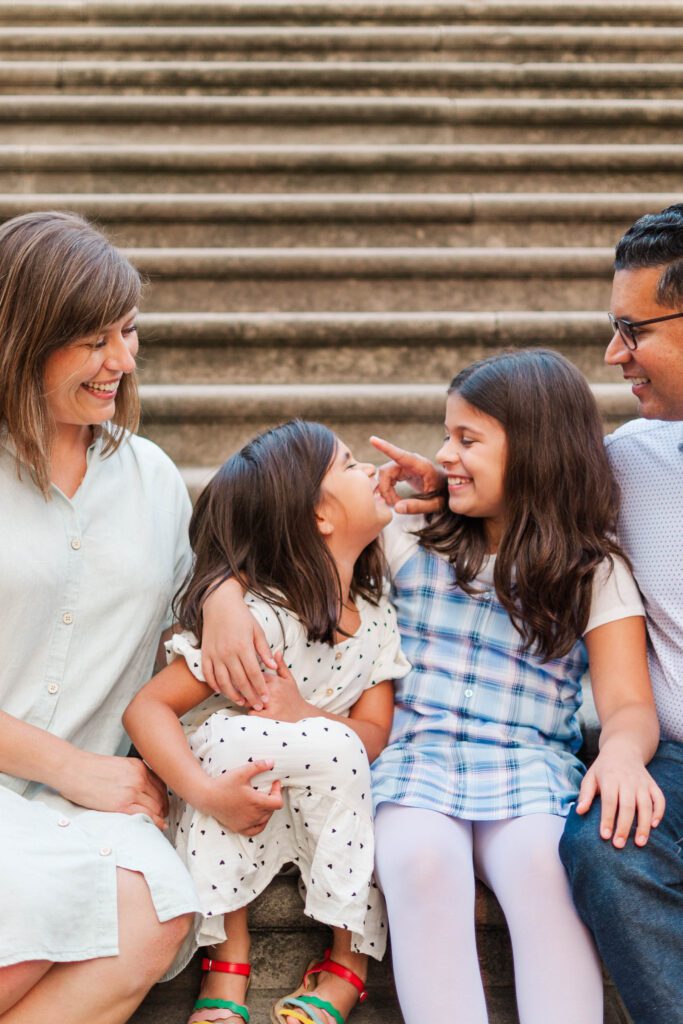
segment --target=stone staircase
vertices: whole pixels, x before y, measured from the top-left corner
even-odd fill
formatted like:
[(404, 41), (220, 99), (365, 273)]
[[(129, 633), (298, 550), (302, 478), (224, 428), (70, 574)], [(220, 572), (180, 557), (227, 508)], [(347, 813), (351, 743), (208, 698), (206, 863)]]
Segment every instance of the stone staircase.
[[(370, 431), (428, 453), (437, 447), (445, 386), (455, 371), (477, 356), (509, 346), (546, 344), (567, 354), (590, 378), (609, 427), (633, 415), (631, 395), (602, 363), (613, 243), (636, 216), (683, 198), (683, 4), (653, 0), (424, 0), (248, 0), (0, 0), (0, 220), (38, 207), (75, 209), (101, 224), (149, 277), (141, 323), (144, 431), (177, 460), (194, 491), (237, 445), (258, 430), (295, 414), (325, 420), (366, 457)], [(323, 932), (301, 914), (291, 879), (281, 877), (254, 909), (256, 984), (251, 1002), (254, 1024), (268, 1020), (268, 1000), (292, 987), (304, 961), (324, 948)], [(481, 959), (489, 993), (492, 1024), (516, 1023), (508, 942), (498, 907), (482, 888), (477, 905)], [(196, 985), (192, 970), (154, 992), (134, 1018), (136, 1024), (183, 1024)], [(368, 1024), (399, 1024), (387, 965), (372, 974), (373, 1001), (357, 1015)], [(606, 1023), (626, 1022), (612, 988), (607, 987)]]

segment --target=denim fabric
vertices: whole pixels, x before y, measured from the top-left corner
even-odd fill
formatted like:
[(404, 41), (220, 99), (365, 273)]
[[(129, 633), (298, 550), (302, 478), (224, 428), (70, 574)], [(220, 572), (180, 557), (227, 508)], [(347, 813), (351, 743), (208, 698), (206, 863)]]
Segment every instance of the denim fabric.
[(632, 843), (633, 831), (626, 848), (619, 850), (599, 837), (600, 806), (598, 800), (587, 815), (580, 817), (572, 809), (560, 846), (561, 858), (568, 872), (575, 902), (582, 918), (593, 934), (598, 948), (635, 1024), (683, 1024), (683, 743), (662, 742), (648, 768), (668, 800), (664, 818), (643, 849)]

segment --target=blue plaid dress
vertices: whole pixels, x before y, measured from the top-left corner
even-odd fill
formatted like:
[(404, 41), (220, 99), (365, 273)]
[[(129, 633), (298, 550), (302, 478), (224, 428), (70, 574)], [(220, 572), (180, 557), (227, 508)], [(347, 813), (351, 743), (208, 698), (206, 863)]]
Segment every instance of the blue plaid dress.
[(396, 540), (404, 549), (399, 569), (392, 573), (392, 599), (396, 607), (403, 648), (413, 670), (396, 684), (396, 709), (389, 745), (372, 766), (374, 803), (391, 802), (438, 811), (456, 817), (473, 820), (504, 819), (529, 813), (547, 813), (566, 816), (579, 788), (584, 769), (575, 755), (582, 742), (577, 713), (581, 703), (581, 680), (588, 666), (585, 644), (579, 639), (567, 656), (543, 663), (522, 649), (522, 641), (493, 589), (492, 568), (481, 576), (482, 593), (472, 597), (453, 586), (452, 569), (445, 558), (423, 550), (406, 531), (421, 524), (414, 521), (388, 527), (385, 547), (391, 570)]

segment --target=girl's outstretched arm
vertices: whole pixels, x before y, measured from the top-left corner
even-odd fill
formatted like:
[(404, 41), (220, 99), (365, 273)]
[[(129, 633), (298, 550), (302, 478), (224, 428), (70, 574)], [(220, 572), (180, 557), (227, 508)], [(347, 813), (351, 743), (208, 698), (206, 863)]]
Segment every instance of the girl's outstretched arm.
[(577, 804), (577, 813), (584, 813), (589, 809), (596, 794), (600, 793), (602, 807), (600, 833), (603, 839), (611, 839), (616, 847), (624, 847), (635, 817), (637, 821), (635, 844), (646, 845), (651, 827), (656, 827), (663, 816), (665, 803), (663, 794), (645, 767), (655, 753), (659, 739), (659, 727), (647, 665), (645, 622), (643, 616), (632, 616), (601, 625), (587, 633), (585, 637), (595, 703), (602, 726), (599, 755), (583, 780)]
[(327, 712), (306, 701), (301, 695), (296, 681), (284, 663), (282, 654), (278, 652), (274, 655), (277, 663), (277, 674), (267, 673), (270, 694), (268, 708), (260, 712), (249, 712), (256, 716), (283, 721), (294, 722), (307, 718), (322, 717), (350, 726), (363, 742), (370, 762), (377, 758), (386, 745), (392, 724), (394, 703), (393, 684), (389, 681), (381, 682), (366, 690), (352, 707), (348, 717)]
[(227, 579), (207, 597), (203, 606), (202, 667), (203, 675), (212, 689), (223, 694), (234, 703), (261, 711), (268, 702), (268, 689), (258, 659), (268, 668), (275, 670), (276, 666), (266, 638), (260, 626), (245, 604), (243, 587), (236, 579)]
[(274, 810), (282, 806), (279, 783), (275, 782), (269, 794), (259, 792), (249, 784), (255, 775), (272, 768), (272, 762), (263, 761), (245, 765), (214, 779), (205, 773), (191, 751), (178, 718), (211, 695), (212, 689), (194, 677), (184, 661), (178, 659), (151, 679), (128, 705), (123, 717), (124, 726), (140, 754), (172, 790), (193, 807), (213, 817), (232, 831), (252, 835), (262, 830)]

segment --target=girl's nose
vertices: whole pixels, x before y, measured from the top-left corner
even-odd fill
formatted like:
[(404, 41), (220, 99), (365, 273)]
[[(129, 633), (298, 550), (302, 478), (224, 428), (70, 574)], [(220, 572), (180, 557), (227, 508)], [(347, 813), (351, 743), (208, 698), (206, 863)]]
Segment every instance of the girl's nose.
[(361, 467), (368, 476), (368, 477), (372, 478), (377, 474), (377, 470), (376, 466), (372, 463), (367, 462), (361, 464)]

